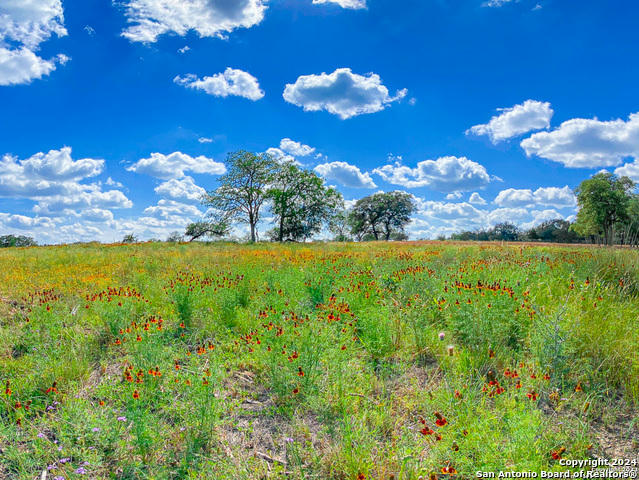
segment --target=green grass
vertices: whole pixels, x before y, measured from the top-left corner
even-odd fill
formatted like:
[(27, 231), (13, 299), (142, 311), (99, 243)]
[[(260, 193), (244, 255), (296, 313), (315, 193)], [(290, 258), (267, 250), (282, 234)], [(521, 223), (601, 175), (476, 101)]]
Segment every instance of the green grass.
[[(582, 248), (447, 244), (443, 243), (274, 245), (194, 244), (147, 244), (122, 246), (91, 245), (2, 250), (0, 260), (0, 479), (33, 479), (49, 467), (47, 478), (148, 479), (223, 478), (419, 479), (441, 474), (442, 467), (453, 466), (459, 478), (472, 478), (477, 470), (564, 470), (551, 454), (562, 449), (564, 459), (637, 455), (639, 386), (639, 252)], [(447, 421), (438, 427), (435, 411)]]

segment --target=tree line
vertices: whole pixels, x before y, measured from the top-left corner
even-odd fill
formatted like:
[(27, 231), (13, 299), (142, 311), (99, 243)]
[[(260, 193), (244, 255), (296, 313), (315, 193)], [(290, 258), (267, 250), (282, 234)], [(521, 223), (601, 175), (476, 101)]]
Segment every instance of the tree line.
[(639, 196), (635, 192), (637, 185), (627, 176), (618, 177), (608, 172), (601, 172), (583, 181), (575, 191), (579, 208), (575, 221), (571, 222), (561, 219), (548, 220), (528, 230), (521, 230), (509, 222), (501, 223), (488, 230), (466, 231), (450, 235), (451, 240), (504, 241), (537, 241), (563, 243), (594, 243), (608, 245), (616, 245), (639, 246)]
[[(172, 242), (227, 237), (230, 233), (232, 225), (239, 223), (248, 225), (248, 241), (255, 242), (260, 240), (258, 229), (261, 221), (268, 220), (272, 227), (265, 235), (268, 240), (281, 242), (292, 241), (306, 241), (324, 230), (331, 232), (335, 241), (407, 240), (406, 228), (417, 208), (412, 195), (401, 191), (376, 193), (357, 200), (350, 208), (346, 208), (342, 195), (311, 170), (304, 169), (292, 162), (279, 162), (266, 153), (258, 154), (241, 150), (228, 154), (226, 161), (227, 172), (219, 178), (219, 186), (203, 195), (202, 202), (208, 212), (204, 219), (189, 224), (183, 233), (173, 232), (166, 241)], [(489, 229), (459, 232), (451, 235), (450, 240), (483, 241), (536, 241), (566, 243), (594, 243), (639, 246), (639, 196), (635, 192), (637, 185), (628, 177), (618, 177), (608, 172), (601, 172), (583, 181), (575, 191), (579, 209), (574, 222), (561, 219), (549, 220), (525, 231), (508, 222), (498, 224)], [(30, 236), (0, 235), (0, 247), (33, 246), (37, 243)], [(122, 243), (131, 243), (139, 241), (132, 233), (123, 238)]]
[(185, 236), (191, 241), (202, 238), (221, 237), (229, 234), (232, 224), (241, 223), (248, 225), (250, 242), (259, 241), (258, 226), (263, 217), (265, 207), (270, 207), (272, 228), (266, 234), (268, 239), (274, 241), (306, 241), (326, 228), (340, 241), (359, 240), (382, 240), (407, 239), (405, 228), (409, 223), (416, 208), (412, 196), (405, 192), (377, 193), (358, 200), (350, 209), (346, 210), (342, 195), (332, 187), (325, 185), (324, 180), (312, 171), (303, 169), (291, 162), (278, 162), (269, 155), (240, 151), (229, 154), (226, 161), (227, 173), (219, 178), (219, 187), (205, 195), (201, 202), (210, 210), (207, 219), (187, 225)]

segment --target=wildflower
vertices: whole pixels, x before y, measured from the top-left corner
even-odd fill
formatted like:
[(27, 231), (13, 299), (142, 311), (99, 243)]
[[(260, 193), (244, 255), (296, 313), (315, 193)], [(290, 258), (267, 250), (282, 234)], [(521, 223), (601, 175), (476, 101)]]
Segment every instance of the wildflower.
[(302, 369), (302, 367), (298, 367), (298, 374), (296, 374), (300, 377), (304, 377), (305, 374), (304, 373)]
[(140, 396), (138, 390), (134, 390), (133, 394), (133, 398), (135, 399), (139, 399)]
[(438, 336), (440, 341), (443, 341), (445, 337), (445, 333), (444, 332), (440, 332)]
[(531, 390), (528, 394), (527, 392), (527, 397), (533, 401), (536, 401), (538, 397), (538, 394), (534, 391), (536, 390)]
[(436, 417), (436, 425), (441, 427), (446, 425), (448, 423), (445, 417), (444, 417), (438, 412), (434, 412), (434, 416)]
[(422, 428), (420, 431), (421, 434), (426, 436), (428, 435), (432, 435), (434, 432), (431, 428), (427, 427)]
[(449, 345), (447, 348), (447, 351), (449, 356), (453, 356), (454, 354), (454, 347), (453, 345)]
[(101, 429), (97, 427), (95, 427), (91, 429), (93, 430), (91, 431), (95, 432), (99, 432)]
[(117, 421), (124, 422), (128, 419), (124, 416), (119, 416), (118, 418), (117, 416)]
[(575, 392), (582, 392), (583, 390), (581, 386), (580, 381), (575, 388)]
[(551, 452), (551, 456), (554, 460), (558, 460), (562, 458), (562, 454), (564, 453), (566, 449), (565, 447), (562, 447), (555, 451), (553, 451)]
[(85, 468), (83, 467), (78, 467), (75, 471), (76, 474), (86, 474), (87, 472)]
[(449, 465), (445, 467), (442, 467), (441, 469), (441, 473), (445, 475), (453, 475), (457, 474), (457, 472), (455, 468)]
[(43, 433), (41, 432), (40, 431), (37, 435), (38, 438), (45, 439), (46, 437), (47, 436)]
[(296, 387), (294, 388), (292, 393), (295, 395), (297, 395), (299, 393), (299, 389), (300, 388)]

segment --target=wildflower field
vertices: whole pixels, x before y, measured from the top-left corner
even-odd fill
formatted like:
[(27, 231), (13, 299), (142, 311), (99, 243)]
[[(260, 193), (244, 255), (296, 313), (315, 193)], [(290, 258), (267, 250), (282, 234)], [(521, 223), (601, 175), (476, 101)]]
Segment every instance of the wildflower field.
[(635, 251), (522, 245), (472, 245), (432, 243), (278, 245), (192, 244), (86, 245), (16, 249), (0, 251), (0, 475), (1, 479), (186, 479), (265, 479), (269, 478), (362, 479), (474, 478), (476, 471), (566, 470), (560, 459), (637, 459), (639, 432), (639, 253)]

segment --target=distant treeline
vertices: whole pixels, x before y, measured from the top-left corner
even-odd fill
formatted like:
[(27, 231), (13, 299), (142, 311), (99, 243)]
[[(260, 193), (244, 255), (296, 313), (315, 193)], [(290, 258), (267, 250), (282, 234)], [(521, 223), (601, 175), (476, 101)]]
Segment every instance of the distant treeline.
[[(226, 162), (227, 173), (219, 177), (219, 187), (203, 195), (202, 204), (209, 209), (206, 217), (187, 226), (185, 232), (172, 232), (166, 241), (177, 242), (211, 238), (228, 238), (233, 225), (244, 224), (248, 226), (248, 241), (253, 242), (260, 240), (258, 226), (264, 224), (263, 212), (268, 206), (272, 228), (266, 232), (266, 239), (273, 241), (306, 241), (321, 233), (331, 232), (334, 241), (408, 240), (406, 230), (417, 208), (414, 198), (411, 194), (400, 191), (376, 193), (357, 200), (350, 208), (346, 208), (342, 195), (311, 170), (303, 169), (291, 162), (278, 162), (270, 155), (239, 151), (228, 154)], [(583, 181), (575, 191), (579, 210), (573, 223), (562, 219), (549, 220), (527, 230), (522, 230), (510, 222), (501, 223), (487, 229), (457, 233), (450, 236), (450, 240), (481, 241), (533, 241), (563, 243), (594, 243), (639, 246), (639, 195), (635, 194), (636, 185), (629, 177), (618, 177), (608, 172), (601, 172)], [(31, 246), (37, 243), (30, 237), (6, 235), (0, 238), (0, 247)], [(123, 237), (122, 243), (134, 243), (139, 240), (132, 232)]]

